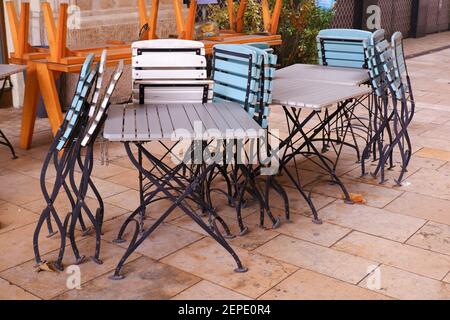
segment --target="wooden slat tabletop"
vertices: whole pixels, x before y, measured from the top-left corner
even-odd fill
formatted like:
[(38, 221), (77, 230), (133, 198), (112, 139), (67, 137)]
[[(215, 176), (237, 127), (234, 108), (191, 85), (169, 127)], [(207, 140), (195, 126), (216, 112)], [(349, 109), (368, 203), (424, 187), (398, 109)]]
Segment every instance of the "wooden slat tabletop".
[[(125, 105), (114, 105), (110, 106), (104, 129), (104, 137), (112, 141), (138, 141), (192, 139), (209, 140), (215, 138), (240, 139), (247, 138), (264, 138), (264, 131), (247, 113), (239, 104), (229, 103), (208, 103), (206, 104), (168, 104), (160, 105), (156, 104), (148, 105), (131, 104)], [(195, 131), (201, 128), (202, 132)]]
[(275, 80), (288, 78), (294, 81), (298, 80), (317, 81), (337, 84), (346, 85), (351, 85), (356, 86), (365, 83), (370, 80), (370, 78), (367, 70), (350, 68), (334, 67), (306, 64), (295, 64), (284, 68), (280, 69), (275, 72)]
[(357, 87), (359, 86), (342, 85), (329, 83), (324, 83), (317, 81), (313, 81), (295, 80), (291, 78), (280, 78), (274, 81), (273, 100), (272, 105), (280, 105), (301, 108), (309, 108), (319, 111), (323, 108), (352, 98), (357, 98), (369, 94), (372, 90), (370, 87), (366, 86)]
[(6, 77), (20, 72), (26, 69), (26, 66), (21, 65), (9, 64), (0, 64), (0, 79), (2, 79)]

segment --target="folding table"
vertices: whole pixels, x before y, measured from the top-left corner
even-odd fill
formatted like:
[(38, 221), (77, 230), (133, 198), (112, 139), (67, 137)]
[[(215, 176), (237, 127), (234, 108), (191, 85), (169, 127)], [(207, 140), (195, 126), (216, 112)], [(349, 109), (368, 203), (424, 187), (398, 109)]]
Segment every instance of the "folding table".
[[(3, 83), (0, 89), (0, 100), (2, 96), (3, 95), (7, 80), (8, 81), (9, 81), (9, 77), (14, 74), (18, 73), (26, 69), (26, 67), (25, 66), (10, 64), (0, 64), (0, 80), (3, 80)], [(14, 159), (17, 158), (14, 149), (9, 141), (5, 135), (0, 128), (0, 144), (5, 145), (10, 149)]]
[[(338, 184), (344, 193), (346, 201), (351, 202), (349, 194), (345, 187), (336, 174), (334, 163), (329, 159), (314, 145), (314, 141), (322, 141), (317, 137), (326, 128), (333, 125), (342, 113), (347, 119), (352, 117), (353, 110), (351, 106), (362, 97), (370, 93), (372, 89), (366, 86), (346, 85), (317, 81), (301, 80), (302, 74), (293, 72), (291, 77), (286, 77), (286, 71), (281, 70), (275, 78), (273, 94), (273, 108), (280, 104), (285, 113), (288, 124), (288, 136), (280, 142), (279, 150), (282, 154), (280, 161), (281, 169), (285, 171), (290, 179), (309, 205), (312, 211), (315, 223), (322, 223), (310, 198), (304, 191), (297, 171), (297, 177), (293, 176), (286, 167), (292, 159), (298, 168), (294, 158), (298, 155), (316, 156), (319, 161), (318, 165), (327, 171), (331, 175), (333, 182)], [(334, 142), (340, 142), (339, 148), (335, 149), (338, 159), (344, 145), (356, 148), (343, 140)], [(308, 130), (304, 127), (315, 117), (319, 119), (319, 124), (312, 129)], [(327, 71), (318, 66), (315, 77), (317, 79), (326, 75)], [(344, 137), (351, 128), (348, 125), (344, 130)], [(332, 70), (330, 74), (337, 74), (337, 70)], [(337, 104), (336, 108), (332, 110), (333, 104)], [(343, 70), (343, 76), (347, 71)], [(321, 111), (325, 111), (322, 117)]]
[[(237, 265), (236, 272), (243, 272), (247, 270), (243, 265), (234, 251), (224, 238), (218, 228), (216, 222), (220, 223), (226, 231), (226, 225), (203, 200), (202, 194), (206, 179), (209, 173), (217, 164), (203, 160), (205, 144), (212, 140), (259, 139), (264, 136), (264, 131), (254, 120), (250, 118), (245, 110), (237, 103), (208, 103), (204, 104), (151, 104), (144, 105), (132, 104), (110, 106), (104, 129), (104, 137), (109, 140), (122, 142), (132, 163), (155, 187), (146, 195), (145, 200), (126, 220), (120, 230), (116, 242), (124, 242), (123, 235), (127, 227), (132, 222), (135, 226), (134, 234), (128, 248), (117, 266), (112, 279), (119, 279), (124, 277), (119, 273), (127, 259), (136, 249), (176, 208), (180, 209), (203, 229), (231, 254)], [(173, 147), (167, 147), (168, 143), (179, 143), (186, 140), (191, 142), (184, 155), (191, 158), (182, 158), (173, 163), (164, 162), (159, 159), (153, 148), (146, 148), (146, 142), (157, 141), (176, 157)], [(171, 202), (154, 224), (142, 232), (139, 223), (136, 219), (145, 207), (159, 200), (167, 200)], [(210, 220), (209, 226), (202, 220), (200, 216), (191, 206), (192, 201), (206, 211)], [(191, 166), (192, 156), (200, 151), (202, 156), (199, 163), (191, 174), (185, 175), (186, 171), (192, 170)], [(131, 148), (133, 144), (151, 164), (149, 168), (144, 168), (145, 164), (139, 160)]]
[(367, 83), (370, 79), (369, 75), (367, 70), (363, 69), (336, 67), (318, 65), (304, 64), (295, 64), (278, 70), (275, 74), (275, 80), (280, 79), (290, 79), (295, 81), (297, 80), (318, 81), (324, 83), (328, 83), (358, 86)]

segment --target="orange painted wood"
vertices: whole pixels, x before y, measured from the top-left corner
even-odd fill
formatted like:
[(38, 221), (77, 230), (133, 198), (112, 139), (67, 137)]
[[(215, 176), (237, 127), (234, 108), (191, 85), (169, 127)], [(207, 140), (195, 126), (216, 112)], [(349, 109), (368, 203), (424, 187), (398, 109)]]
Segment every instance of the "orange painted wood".
[(36, 64), (30, 60), (27, 65), (27, 74), (25, 84), (25, 88), (24, 101), (22, 115), (22, 121), (20, 139), (20, 147), (23, 149), (29, 149), (31, 145), (34, 128), (37, 107), (39, 96), (39, 89), (37, 77)]
[(57, 42), (57, 35), (55, 23), (53, 14), (52, 9), (49, 3), (45, 2), (41, 4), (41, 9), (44, 17), (44, 21), (47, 34), (47, 38), (49, 46), (50, 52), (50, 60), (53, 61), (57, 62), (58, 60), (56, 48), (57, 46), (56, 40)]
[(22, 55), (28, 52), (29, 47), (28, 43), (29, 27), (29, 20), (30, 4), (25, 2), (21, 2), (21, 8), (19, 24), (19, 31), (18, 36), (19, 46), (19, 50), (18, 55)]
[(148, 21), (149, 27), (149, 39), (157, 39), (156, 31), (158, 16), (159, 4), (159, 0), (153, 0), (152, 2), (152, 6), (150, 16)]
[(236, 30), (236, 20), (235, 15), (234, 4), (233, 0), (227, 0), (227, 6), (228, 10), (229, 20), (230, 29), (234, 31)]
[(278, 32), (278, 28), (279, 22), (282, 6), (282, 0), (277, 0), (275, 3), (272, 15), (270, 26), (271, 29), (269, 31), (270, 33), (275, 34)]
[(19, 21), (17, 15), (17, 13), (15, 9), (14, 2), (10, 1), (6, 1), (6, 9), (7, 11), (11, 34), (11, 38), (13, 42), (14, 52), (12, 56), (13, 57), (18, 58), (20, 57), (19, 40), (18, 38), (19, 34)]
[(263, 19), (264, 31), (265, 31), (269, 32), (271, 23), (271, 18), (269, 5), (268, 0), (261, 0), (262, 13)]
[[(148, 18), (147, 13), (145, 0), (138, 0), (138, 5), (139, 19), (139, 23), (141, 29), (145, 24), (149, 23), (148, 22)], [(149, 39), (149, 30), (146, 30), (142, 35), (142, 39)]]
[(62, 123), (63, 119), (61, 108), (57, 91), (55, 84), (55, 76), (53, 72), (49, 70), (46, 63), (37, 63), (36, 66), (37, 75), (37, 79), (39, 84), (41, 95), (42, 95), (46, 110), (51, 127), (53, 135), (55, 135)]
[(61, 3), (59, 9), (58, 24), (58, 28), (56, 32), (56, 53), (57, 61), (58, 61), (62, 60), (60, 59), (66, 56), (67, 31), (67, 22), (68, 14), (67, 16), (68, 3)]
[(189, 8), (188, 15), (186, 21), (185, 32), (185, 36), (184, 38), (188, 40), (192, 40), (193, 38), (194, 32), (195, 20), (197, 8), (197, 0), (191, 0)]
[(236, 21), (236, 32), (241, 33), (243, 32), (244, 18), (244, 14), (246, 10), (248, 2), (247, 0), (241, 0), (239, 6)]
[(184, 38), (185, 34), (184, 24), (184, 20), (181, 2), (181, 0), (173, 0), (173, 4), (174, 8), (176, 22), (178, 37), (180, 38)]

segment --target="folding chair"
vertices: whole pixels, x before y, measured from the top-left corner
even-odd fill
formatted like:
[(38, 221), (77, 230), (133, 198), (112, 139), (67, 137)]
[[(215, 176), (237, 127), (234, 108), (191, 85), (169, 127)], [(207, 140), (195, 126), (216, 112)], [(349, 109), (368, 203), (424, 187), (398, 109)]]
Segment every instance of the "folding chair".
[[(239, 103), (255, 121), (260, 124), (263, 129), (268, 129), (269, 106), (271, 102), (272, 81), (277, 57), (272, 54), (270, 49), (266, 51), (264, 43), (255, 45), (217, 45), (213, 47), (214, 54), (213, 58), (214, 102), (223, 102), (230, 101)], [(273, 176), (268, 176), (266, 183), (266, 188), (264, 192), (260, 191), (256, 182), (256, 176), (260, 174), (260, 165), (256, 170), (251, 166), (239, 165), (237, 157), (229, 175), (234, 188), (234, 195), (228, 190), (229, 201), (233, 202), (236, 208), (241, 235), (245, 234), (249, 229), (242, 222), (241, 210), (245, 192), (250, 192), (260, 205), (260, 224), (263, 228), (265, 213), (271, 219), (273, 229), (280, 225), (280, 220), (272, 215), (269, 204), (269, 190), (271, 186), (282, 196), (286, 204), (286, 217), (289, 218), (289, 209), (287, 196), (283, 188), (274, 180)], [(223, 176), (226, 171), (226, 164), (219, 169)], [(234, 145), (239, 146), (238, 141), (233, 141)], [(213, 191), (225, 192), (215, 189), (209, 189)], [(261, 143), (258, 142), (258, 150)], [(268, 155), (264, 155), (265, 160)]]
[[(325, 29), (320, 31), (317, 37), (317, 45), (319, 64), (332, 67), (342, 67), (360, 69), (367, 69), (367, 64), (364, 51), (364, 41), (370, 38), (372, 32), (354, 29)], [(349, 108), (343, 108), (334, 129), (330, 127), (323, 131), (323, 151), (327, 152), (330, 148), (330, 143), (335, 143), (340, 144), (345, 141), (344, 129), (348, 124), (354, 145), (347, 145), (354, 148), (356, 152), (358, 161), (360, 161), (360, 151), (358, 146), (357, 137), (364, 139), (367, 143), (372, 133), (372, 123), (370, 118), (363, 117), (359, 117), (355, 114), (354, 109), (356, 105), (360, 105), (368, 109), (370, 116), (374, 108), (374, 103), (371, 94), (351, 104), (348, 104)], [(332, 132), (336, 132), (336, 139), (332, 139)], [(363, 104), (363, 100), (367, 100), (367, 104)], [(367, 119), (367, 124), (363, 121)]]
[[(370, 40), (366, 42), (366, 53), (369, 63), (369, 68), (373, 86), (375, 93), (379, 96), (383, 103), (383, 121), (373, 137), (373, 141), (379, 145), (379, 158), (377, 167), (372, 175), (377, 176), (379, 172), (381, 183), (386, 182), (385, 177), (384, 168), (389, 160), (391, 164), (393, 168), (393, 150), (397, 146), (402, 160), (402, 166), (399, 178), (394, 181), (400, 186), (411, 157), (412, 144), (407, 129), (414, 115), (415, 109), (415, 104), (411, 86), (411, 82), (408, 73), (403, 52), (402, 36), (400, 32), (396, 32), (392, 37), (392, 42), (390, 43), (384, 39), (382, 31), (374, 34)], [(384, 144), (383, 134), (387, 130), (390, 138), (389, 143)], [(364, 174), (364, 162), (362, 166)]]
[[(205, 55), (204, 43), (195, 41), (175, 39), (156, 39), (133, 42), (132, 47), (132, 85), (133, 91), (132, 102), (136, 104), (162, 104), (185, 103), (204, 103), (211, 102), (213, 81), (207, 79), (207, 61)], [(140, 203), (144, 203), (145, 194), (153, 186), (139, 171), (139, 183)], [(142, 161), (141, 149), (138, 149), (138, 160)], [(141, 216), (141, 227), (145, 216), (145, 209)], [(163, 158), (171, 153), (168, 149)]]
[[(109, 100), (123, 69), (123, 62), (119, 63), (113, 75), (101, 104), (98, 104), (106, 60), (106, 51), (104, 51), (100, 62), (92, 71), (93, 55), (88, 55), (81, 71), (75, 94), (69, 109), (45, 160), (41, 174), (41, 188), (47, 205), (42, 212), (37, 224), (33, 239), (33, 244), (37, 266), (42, 263), (39, 250), (39, 236), (43, 224), (46, 220), (50, 236), (54, 234), (50, 217), (54, 219), (60, 234), (61, 242), (58, 257), (54, 265), (59, 270), (63, 269), (62, 263), (66, 238), (68, 235), (77, 264), (84, 262), (84, 256), (80, 256), (76, 243), (75, 234), (76, 221), (79, 221), (84, 234), (89, 232), (82, 217), (81, 210), (85, 212), (94, 227), (96, 240), (95, 253), (91, 258), (94, 262), (101, 264), (100, 256), (100, 241), (103, 218), (104, 208), (102, 199), (90, 176), (93, 168), (93, 147), (95, 139), (105, 119), (104, 111), (109, 104)], [(55, 208), (54, 203), (60, 192), (63, 187), (73, 209), (65, 217), (64, 222), (62, 222)], [(45, 183), (48, 167), (52, 159), (56, 170), (55, 182), (51, 194), (47, 189)], [(98, 206), (95, 216), (85, 202), (88, 188), (93, 191), (98, 202)], [(75, 169), (77, 164), (82, 173), (78, 184), (75, 178)], [(91, 89), (96, 81), (95, 89), (90, 103), (88, 103)], [(86, 147), (86, 152), (82, 155), (82, 147)]]

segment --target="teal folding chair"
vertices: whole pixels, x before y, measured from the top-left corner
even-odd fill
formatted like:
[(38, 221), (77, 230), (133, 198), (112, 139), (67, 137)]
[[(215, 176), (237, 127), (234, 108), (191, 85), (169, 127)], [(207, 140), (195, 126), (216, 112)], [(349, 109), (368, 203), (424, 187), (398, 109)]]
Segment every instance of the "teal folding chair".
[[(391, 169), (393, 165), (394, 148), (398, 147), (401, 158), (401, 171), (398, 179), (394, 180), (400, 186), (411, 157), (412, 144), (407, 129), (412, 120), (415, 109), (415, 104), (411, 88), (411, 84), (407, 69), (403, 51), (402, 37), (401, 33), (397, 32), (393, 35), (391, 43), (384, 39), (384, 32), (378, 30), (365, 45), (371, 80), (374, 91), (382, 103), (382, 122), (371, 141), (378, 144), (379, 157), (377, 166), (372, 175), (376, 176), (380, 173), (381, 184), (386, 181), (384, 169), (389, 159)], [(385, 131), (389, 136), (388, 143), (383, 143), (388, 139), (384, 139)], [(364, 163), (362, 163), (364, 175)], [(367, 149), (363, 152), (367, 153)]]
[[(268, 129), (269, 104), (270, 106), (273, 76), (276, 57), (262, 45), (263, 49), (257, 46), (247, 45), (215, 45), (214, 49), (212, 77), (214, 81), (213, 102), (237, 102), (248, 112), (249, 116), (259, 123), (264, 129)], [(236, 164), (232, 169), (230, 174), (235, 194), (228, 192), (229, 202), (234, 202), (237, 210), (238, 220), (241, 231), (241, 235), (247, 232), (248, 228), (243, 225), (241, 214), (244, 194), (247, 190), (260, 202), (260, 225), (264, 226), (264, 215), (268, 215), (272, 223), (272, 227), (277, 228), (281, 219), (273, 217), (268, 204), (268, 185), (264, 197), (255, 182), (255, 178), (259, 173), (250, 166)], [(275, 188), (287, 202), (287, 195), (279, 184), (273, 183)], [(243, 182), (238, 180), (240, 172), (244, 178)], [(223, 166), (219, 171), (226, 172)], [(286, 204), (288, 217), (288, 204)]]
[(371, 37), (371, 33), (372, 32), (354, 29), (326, 29), (320, 31), (317, 37), (317, 46), (319, 58), (319, 63), (324, 66), (343, 67), (363, 69), (367, 69), (363, 45), (364, 41)]
[[(320, 31), (317, 37), (317, 47), (319, 64), (324, 66), (363, 69), (368, 68), (365, 52), (364, 43), (371, 38), (372, 33), (368, 31), (353, 29), (326, 29)], [(358, 138), (362, 138), (367, 144), (373, 134), (372, 122), (370, 121), (370, 117), (357, 116), (354, 112), (355, 106), (361, 106), (367, 109), (370, 115), (374, 113), (375, 104), (373, 95), (368, 95), (348, 105), (348, 108), (344, 108), (338, 118), (335, 128), (326, 128), (322, 133), (323, 152), (330, 150), (330, 143), (334, 143), (333, 134), (336, 133), (336, 142), (339, 143), (346, 140), (345, 132), (350, 133), (356, 153), (358, 162), (361, 160)]]

